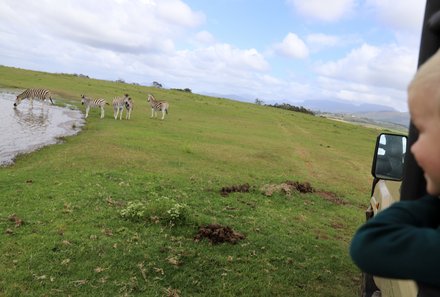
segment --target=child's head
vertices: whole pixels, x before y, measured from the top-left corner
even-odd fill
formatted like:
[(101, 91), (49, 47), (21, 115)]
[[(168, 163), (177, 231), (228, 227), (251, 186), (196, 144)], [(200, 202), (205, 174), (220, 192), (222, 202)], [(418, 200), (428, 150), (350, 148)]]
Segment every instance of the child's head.
[(418, 140), (411, 146), (411, 151), (414, 155), (417, 162), (424, 172), (427, 183), (427, 193), (434, 195), (440, 195), (440, 51), (439, 51), (421, 66), (408, 88), (408, 103), (412, 121), (419, 132)]

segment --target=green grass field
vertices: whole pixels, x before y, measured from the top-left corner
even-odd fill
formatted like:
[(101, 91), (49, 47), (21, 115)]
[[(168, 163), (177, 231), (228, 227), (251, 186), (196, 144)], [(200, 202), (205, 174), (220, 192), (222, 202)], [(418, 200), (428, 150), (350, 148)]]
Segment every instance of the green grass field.
[[(352, 234), (364, 220), (364, 211), (368, 203), (371, 184), (370, 165), (378, 130), (263, 106), (194, 94), (77, 77), (71, 75), (53, 74), (0, 67), (1, 87), (16, 88), (40, 87), (51, 89), (59, 105), (72, 102), (84, 111), (80, 103), (80, 94), (105, 98), (111, 103), (112, 98), (127, 93), (135, 100), (131, 120), (114, 120), (111, 106), (107, 106), (105, 118), (101, 120), (97, 109), (91, 109), (86, 125), (79, 135), (67, 138), (62, 144), (49, 146), (27, 155), (21, 155), (12, 166), (0, 168), (1, 195), (0, 200), (0, 296), (322, 296), (353, 297), (358, 293), (360, 273), (350, 260), (348, 249)], [(228, 226), (246, 237), (236, 243), (211, 244), (208, 239), (194, 240), (199, 228), (209, 224)], [(153, 93), (158, 100), (167, 100), (170, 104), (169, 114), (163, 120), (150, 118), (150, 109), (146, 100), (148, 93)], [(284, 181), (308, 182), (316, 191), (312, 193), (276, 191), (270, 196), (262, 188), (279, 189)], [(249, 183), (249, 192), (234, 192), (224, 196), (220, 194), (222, 188)]]

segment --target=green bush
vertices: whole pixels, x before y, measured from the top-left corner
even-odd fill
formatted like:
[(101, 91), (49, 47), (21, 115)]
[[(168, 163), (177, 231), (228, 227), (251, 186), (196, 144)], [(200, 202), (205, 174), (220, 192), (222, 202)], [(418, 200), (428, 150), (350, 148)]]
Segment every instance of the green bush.
[(186, 204), (177, 202), (173, 199), (166, 197), (161, 197), (148, 201), (131, 201), (127, 203), (126, 207), (119, 212), (123, 218), (136, 222), (159, 223), (170, 226), (181, 225), (188, 221), (189, 209)]

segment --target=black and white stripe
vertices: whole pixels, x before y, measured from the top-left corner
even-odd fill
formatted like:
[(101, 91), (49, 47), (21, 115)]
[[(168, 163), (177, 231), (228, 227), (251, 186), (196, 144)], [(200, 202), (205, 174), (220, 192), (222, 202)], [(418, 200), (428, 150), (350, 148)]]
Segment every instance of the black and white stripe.
[(168, 115), (168, 110), (169, 106), (168, 102), (164, 101), (157, 101), (153, 95), (152, 94), (148, 94), (147, 103), (148, 101), (152, 109), (152, 112), (151, 117), (156, 116), (157, 118), (157, 112), (158, 110), (162, 111), (162, 121), (164, 118), (166, 112)]
[(119, 117), (121, 121), (122, 117), (122, 113), (123, 114), (124, 107), (127, 109), (126, 114), (126, 119), (129, 119), (129, 111), (131, 114), (131, 109), (130, 111), (127, 107), (127, 103), (129, 99), (131, 102), (131, 99), (128, 94), (125, 94), (125, 97), (116, 97), (112, 102), (114, 113), (114, 117), (116, 121), (117, 118), (119, 113)]
[(29, 99), (31, 103), (31, 106), (33, 103), (33, 99), (38, 99), (44, 102), (48, 98), (53, 105), (53, 100), (52, 100), (50, 91), (46, 89), (38, 89), (30, 88), (28, 89), (27, 89), (16, 97), (16, 100), (14, 104), (14, 108), (15, 107), (22, 102), (21, 101), (25, 99)]
[(128, 121), (131, 117), (131, 113), (133, 109), (134, 105), (132, 100), (129, 96), (125, 102), (126, 114), (126, 119), (128, 119)]
[(81, 99), (82, 97), (81, 104), (86, 106), (86, 112), (85, 119), (86, 117), (87, 119), (90, 108), (100, 108), (101, 110), (101, 119), (104, 118), (104, 112), (105, 114), (104, 108), (107, 103), (108, 106), (108, 104), (105, 99), (102, 98), (96, 99), (89, 98), (82, 94)]

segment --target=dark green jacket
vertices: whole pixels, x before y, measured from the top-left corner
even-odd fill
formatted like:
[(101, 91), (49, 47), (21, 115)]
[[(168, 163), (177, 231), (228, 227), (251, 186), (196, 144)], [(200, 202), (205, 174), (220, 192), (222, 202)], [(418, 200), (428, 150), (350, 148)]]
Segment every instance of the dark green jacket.
[(389, 278), (412, 279), (418, 282), (440, 287), (440, 201), (439, 197), (426, 196), (418, 200), (397, 202), (381, 212), (371, 219), (359, 229), (353, 238), (350, 249), (350, 254), (353, 260), (360, 269), (370, 274)]

